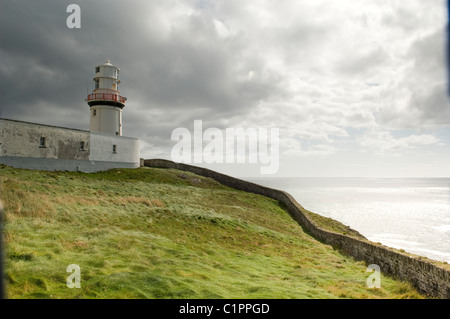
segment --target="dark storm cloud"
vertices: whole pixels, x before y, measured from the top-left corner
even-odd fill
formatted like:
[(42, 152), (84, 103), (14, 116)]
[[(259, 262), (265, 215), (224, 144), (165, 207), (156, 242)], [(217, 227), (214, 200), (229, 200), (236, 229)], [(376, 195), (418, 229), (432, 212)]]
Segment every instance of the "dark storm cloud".
[[(77, 1), (81, 8), (81, 29), (67, 29), (66, 24), (68, 1), (26, 1), (2, 1), (0, 15), (0, 56), (2, 60), (0, 68), (0, 116), (75, 127), (87, 128), (89, 119), (86, 105), (84, 101), (87, 89), (92, 90), (93, 66), (102, 63), (108, 58), (121, 69), (121, 92), (130, 99), (124, 111), (124, 119), (136, 121), (124, 134), (138, 136), (151, 129), (154, 134), (168, 138), (175, 127), (187, 125), (200, 116), (204, 118), (219, 119), (248, 113), (258, 101), (283, 91), (270, 77), (249, 82), (237, 80), (251, 70), (258, 73), (260, 68), (264, 68), (264, 62), (255, 57), (243, 54), (245, 43), (243, 38), (221, 39), (212, 21), (199, 14), (191, 14), (177, 27), (169, 15), (165, 20), (164, 14), (170, 11), (160, 2)], [(164, 23), (168, 23), (169, 27), (164, 29)], [(79, 114), (76, 118), (67, 115)]]
[(419, 37), (413, 41), (405, 54), (405, 60), (410, 61), (409, 65), (401, 72), (393, 78), (393, 85), (389, 86), (385, 89), (386, 96), (398, 96), (398, 101), (394, 98), (387, 102), (392, 102), (392, 107), (383, 109), (377, 116), (380, 122), (389, 127), (411, 129), (433, 127), (441, 125), (448, 125), (450, 118), (450, 112), (448, 103), (445, 61), (445, 33), (442, 27), (435, 31), (426, 35)]
[(444, 36), (445, 32), (441, 29), (426, 36), (415, 42), (411, 47), (410, 54), (414, 61), (414, 66), (420, 76), (422, 87), (427, 89), (417, 90), (413, 92), (411, 103), (412, 110), (419, 112), (421, 121), (426, 124), (431, 123), (448, 124), (450, 120), (450, 116), (447, 92), (447, 83), (443, 81), (446, 77), (445, 72), (445, 46), (446, 40)]

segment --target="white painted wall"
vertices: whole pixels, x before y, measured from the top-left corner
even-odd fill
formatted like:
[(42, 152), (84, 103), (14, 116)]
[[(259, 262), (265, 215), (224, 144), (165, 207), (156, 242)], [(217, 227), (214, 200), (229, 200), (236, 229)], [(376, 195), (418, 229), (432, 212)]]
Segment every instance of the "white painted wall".
[[(122, 134), (122, 109), (118, 107), (110, 106), (97, 105), (90, 108), (90, 132), (101, 132), (116, 135), (116, 131), (120, 137)], [(94, 116), (94, 109), (96, 114)]]
[[(119, 136), (95, 132), (91, 132), (90, 140), (91, 148), (89, 160), (100, 161), (125, 162), (126, 163), (140, 163), (140, 149), (139, 140), (135, 138)], [(113, 154), (113, 145), (116, 145), (117, 152)]]
[[(1, 151), (0, 156), (30, 157), (39, 158), (69, 159), (80, 160), (87, 160), (89, 156), (89, 146), (90, 132), (86, 131), (72, 129), (10, 120), (0, 119), (0, 139)], [(40, 147), (40, 137), (45, 137), (46, 143), (45, 147)], [(85, 151), (80, 150), (80, 141), (85, 142)]]

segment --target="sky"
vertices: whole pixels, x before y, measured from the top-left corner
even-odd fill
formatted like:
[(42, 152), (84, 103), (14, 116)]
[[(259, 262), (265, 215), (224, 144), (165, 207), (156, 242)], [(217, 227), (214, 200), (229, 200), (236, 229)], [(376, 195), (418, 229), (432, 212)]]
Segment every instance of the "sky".
[[(450, 111), (447, 91), (446, 44), (447, 11), (444, 0), (425, 1), (421, 0), (291, 0), (207, 1), (201, 0), (115, 1), (56, 0), (22, 1), (0, 0), (0, 117), (89, 130), (89, 108), (84, 100), (93, 88), (94, 68), (109, 59), (120, 68), (120, 93), (129, 98), (123, 111), (123, 135), (140, 138), (142, 158), (171, 158), (171, 151), (177, 142), (170, 138), (176, 128), (194, 129), (194, 120), (202, 120), (203, 128), (256, 128), (279, 129), (279, 169), (273, 176), (338, 177), (450, 177)], [(200, 164), (195, 164), (240, 177), (261, 175), (261, 164)], [(81, 7), (81, 28), (68, 29), (66, 22), (69, 15), (65, 10), (73, 2)]]

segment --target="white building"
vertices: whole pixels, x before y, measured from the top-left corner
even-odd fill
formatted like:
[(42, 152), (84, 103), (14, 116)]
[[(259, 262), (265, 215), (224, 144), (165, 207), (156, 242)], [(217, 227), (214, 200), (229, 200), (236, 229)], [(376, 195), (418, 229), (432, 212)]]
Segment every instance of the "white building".
[(86, 100), (90, 107), (90, 132), (100, 132), (122, 136), (122, 110), (125, 105), (126, 98), (120, 95), (118, 88), (120, 81), (118, 77), (120, 71), (118, 67), (112, 65), (109, 60), (104, 64), (96, 67), (94, 80), (95, 82), (95, 88), (92, 94), (89, 94)]
[(85, 99), (90, 107), (90, 131), (25, 122), (0, 118), (0, 163), (19, 168), (24, 168), (44, 170), (59, 170), (93, 172), (114, 168), (135, 168), (140, 166), (140, 148), (138, 138), (122, 137), (122, 111), (125, 105), (126, 98), (120, 95), (118, 88), (119, 81), (118, 77), (119, 69), (108, 62), (95, 68), (95, 90)]

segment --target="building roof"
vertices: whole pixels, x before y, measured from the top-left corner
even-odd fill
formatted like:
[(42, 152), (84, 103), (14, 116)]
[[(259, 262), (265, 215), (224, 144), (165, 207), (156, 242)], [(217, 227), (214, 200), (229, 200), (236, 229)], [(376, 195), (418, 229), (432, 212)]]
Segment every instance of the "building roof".
[(105, 133), (99, 132), (95, 132), (88, 130), (77, 129), (73, 128), (58, 126), (45, 124), (30, 122), (17, 120), (2, 118), (0, 118), (0, 121), (7, 121), (21, 123), (29, 124), (55, 128), (70, 130), (78, 131), (87, 133), (101, 135), (117, 137), (128, 139), (139, 140), (139, 138), (126, 136), (121, 135), (121, 136)]
[(88, 130), (86, 130), (71, 128), (66, 127), (51, 125), (39, 123), (30, 122), (17, 120), (2, 118), (0, 118), (0, 120), (2, 120), (14, 122), (30, 124), (35, 125), (50, 127), (64, 129), (80, 131), (85, 132), (91, 132)]
[(100, 65), (97, 65), (97, 67), (106, 66), (113, 67), (119, 70), (120, 72), (120, 69), (116, 66), (110, 63), (112, 62), (108, 59), (106, 59), (108, 60), (104, 63)]

